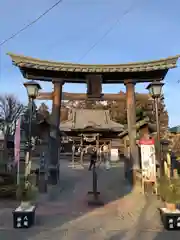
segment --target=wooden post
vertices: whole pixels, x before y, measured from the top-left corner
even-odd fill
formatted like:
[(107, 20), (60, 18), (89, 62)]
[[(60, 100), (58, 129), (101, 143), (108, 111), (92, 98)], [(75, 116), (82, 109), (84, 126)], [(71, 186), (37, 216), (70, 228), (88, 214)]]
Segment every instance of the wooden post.
[(130, 162), (129, 171), (131, 168), (131, 173), (130, 180), (134, 186), (136, 183), (136, 171), (139, 167), (138, 154), (136, 143), (136, 111), (135, 92), (135, 85), (131, 80), (127, 80), (124, 82), (126, 86), (126, 93), (127, 111), (128, 130), (129, 139), (130, 151)]
[(59, 136), (60, 118), (61, 102), (62, 94), (63, 81), (59, 79), (52, 81), (54, 85), (53, 101), (52, 110), (52, 123), (50, 133), (50, 164), (49, 168), (50, 172), (50, 182), (52, 185), (56, 185), (58, 183), (59, 179), (59, 146), (60, 142), (57, 140), (59, 140)]

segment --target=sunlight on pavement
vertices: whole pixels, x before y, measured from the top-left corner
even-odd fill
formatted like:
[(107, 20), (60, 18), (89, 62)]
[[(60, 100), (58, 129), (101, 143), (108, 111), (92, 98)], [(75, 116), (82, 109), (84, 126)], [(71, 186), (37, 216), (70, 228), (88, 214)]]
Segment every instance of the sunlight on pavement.
[[(138, 237), (139, 231), (141, 227), (139, 223), (141, 224), (141, 219), (144, 212), (147, 213), (146, 208), (146, 203), (143, 198), (140, 197), (140, 195), (134, 195), (131, 193), (122, 198), (107, 204), (104, 206), (87, 213), (82, 216), (75, 219), (64, 224), (59, 227), (55, 227), (48, 232), (43, 232), (34, 237), (28, 240), (34, 240), (49, 239), (51, 235), (51, 240), (56, 239), (69, 240), (83, 239), (98, 239), (110, 239), (119, 232), (123, 232), (123, 236), (116, 239), (129, 240), (133, 240), (135, 236)], [(152, 231), (151, 237), (150, 239), (152, 240), (152, 233), (155, 236), (156, 233)], [(107, 238), (108, 235), (111, 238)], [(137, 207), (137, 202), (139, 203)]]

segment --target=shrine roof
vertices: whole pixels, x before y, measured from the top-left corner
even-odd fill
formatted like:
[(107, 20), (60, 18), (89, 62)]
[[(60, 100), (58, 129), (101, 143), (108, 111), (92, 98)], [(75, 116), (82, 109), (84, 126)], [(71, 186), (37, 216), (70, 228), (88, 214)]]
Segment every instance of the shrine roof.
[(177, 133), (175, 134), (180, 133), (180, 125), (179, 125), (171, 128), (169, 128), (169, 130), (171, 133)]
[(104, 110), (84, 109), (72, 109), (72, 111), (69, 120), (61, 123), (60, 126), (60, 130), (65, 132), (75, 130), (75, 131), (82, 130), (91, 131), (92, 129), (95, 130), (106, 130), (118, 132), (122, 132), (124, 130), (124, 126), (111, 120), (110, 115), (108, 110)]
[[(45, 124), (45, 125), (48, 130), (51, 126), (51, 130), (55, 130), (56, 128), (52, 123), (51, 118), (46, 118), (40, 117), (42, 118), (37, 119), (37, 131), (38, 129), (41, 133), (42, 130), (40, 126), (44, 124)], [(66, 136), (66, 134), (62, 131), (59, 130), (58, 135), (61, 136)]]
[[(136, 122), (136, 130), (138, 130), (143, 127), (143, 126), (148, 125), (149, 129), (153, 132), (155, 131), (156, 126), (153, 124), (149, 123), (149, 117), (147, 117), (142, 120)], [(118, 135), (121, 139), (122, 138), (128, 135), (128, 129), (126, 129)]]
[(14, 65), (18, 67), (21, 71), (25, 78), (29, 79), (33, 79), (47, 81), (52, 81), (53, 78), (60, 78), (70, 82), (75, 82), (79, 83), (84, 82), (88, 74), (97, 75), (102, 75), (102, 79), (103, 83), (114, 83), (123, 81), (125, 79), (132, 79), (141, 80), (145, 81), (162, 80), (165, 76), (168, 70), (177, 66), (176, 64), (179, 57), (179, 55), (158, 60), (153, 61), (139, 62), (130, 63), (122, 64), (82, 64), (74, 63), (58, 62), (42, 60), (35, 58), (9, 53), (8, 54), (11, 58)]

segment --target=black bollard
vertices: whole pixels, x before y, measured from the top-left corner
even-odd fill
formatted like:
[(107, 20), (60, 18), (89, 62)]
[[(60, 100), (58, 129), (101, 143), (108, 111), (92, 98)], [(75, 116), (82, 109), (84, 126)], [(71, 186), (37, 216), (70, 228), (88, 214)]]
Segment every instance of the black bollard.
[(95, 161), (93, 165), (92, 177), (93, 183), (92, 181), (93, 185), (93, 191), (89, 191), (88, 194), (89, 196), (90, 194), (91, 198), (92, 199), (88, 200), (88, 205), (95, 206), (101, 206), (105, 204), (99, 199), (100, 192), (97, 189), (97, 180), (98, 182), (97, 178), (96, 165)]
[(94, 163), (93, 170), (93, 194), (95, 199), (97, 199), (99, 194), (101, 193), (97, 191), (97, 178), (96, 167)]

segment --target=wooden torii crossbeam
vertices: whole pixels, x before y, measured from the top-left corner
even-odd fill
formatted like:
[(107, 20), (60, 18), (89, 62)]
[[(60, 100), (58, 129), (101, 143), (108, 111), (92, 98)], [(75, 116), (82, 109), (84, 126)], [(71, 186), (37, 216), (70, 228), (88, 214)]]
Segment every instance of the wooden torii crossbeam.
[[(73, 93), (63, 92), (62, 95), (62, 100), (88, 100), (88, 97), (86, 93)], [(121, 101), (126, 101), (126, 94), (124, 93), (118, 93), (116, 94), (102, 94), (102, 96), (100, 100), (105, 101), (114, 101), (112, 100)], [(39, 100), (52, 100), (53, 98), (53, 92), (41, 92), (37, 98)], [(136, 99), (140, 101), (140, 100), (144, 100), (151, 99), (151, 97), (147, 94), (141, 94), (137, 93), (136, 95)]]

